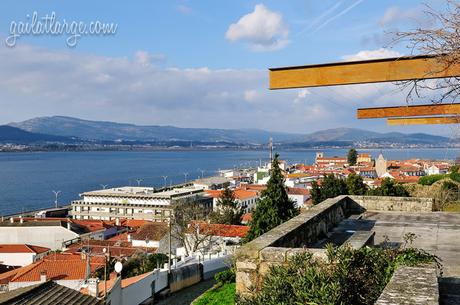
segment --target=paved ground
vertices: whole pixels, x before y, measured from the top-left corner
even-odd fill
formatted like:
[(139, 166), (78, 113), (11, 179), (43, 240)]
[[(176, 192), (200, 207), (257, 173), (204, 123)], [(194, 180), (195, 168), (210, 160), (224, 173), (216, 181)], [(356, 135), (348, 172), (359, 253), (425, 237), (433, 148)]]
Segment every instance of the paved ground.
[(196, 298), (210, 288), (216, 283), (214, 279), (210, 279), (197, 284), (177, 292), (173, 294), (169, 297), (164, 300), (154, 303), (160, 305), (188, 305)]

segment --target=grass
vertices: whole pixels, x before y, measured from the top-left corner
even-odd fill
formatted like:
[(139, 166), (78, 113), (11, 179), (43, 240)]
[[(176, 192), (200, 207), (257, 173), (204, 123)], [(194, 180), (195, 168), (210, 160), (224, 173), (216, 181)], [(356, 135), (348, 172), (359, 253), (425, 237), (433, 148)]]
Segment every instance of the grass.
[(196, 305), (231, 305), (235, 304), (235, 294), (236, 292), (235, 283), (228, 283), (220, 286), (216, 286), (212, 288), (206, 292), (198, 299), (192, 304)]

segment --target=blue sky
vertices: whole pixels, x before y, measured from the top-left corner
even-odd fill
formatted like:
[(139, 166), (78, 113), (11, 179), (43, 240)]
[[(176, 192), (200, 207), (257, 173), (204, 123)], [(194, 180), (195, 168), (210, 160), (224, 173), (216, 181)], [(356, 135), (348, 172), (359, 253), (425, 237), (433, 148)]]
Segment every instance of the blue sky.
[[(255, 128), (303, 133), (328, 128), (347, 126), (383, 131), (427, 131), (440, 134), (450, 134), (451, 128), (444, 126), (425, 128), (389, 127), (382, 121), (356, 121), (354, 111), (359, 107), (404, 104), (404, 94), (390, 84), (338, 87), (301, 90), (268, 91), (267, 67), (297, 65), (408, 54), (403, 44), (388, 48), (392, 31), (406, 30), (430, 25), (423, 11), (425, 2), (435, 9), (444, 10), (444, 2), (440, 0), (422, 1), (327, 0), (323, 1), (105, 1), (15, 1), (0, 2), (0, 57), (0, 107), (0, 123), (22, 120), (37, 116), (66, 115), (89, 119), (157, 125), (172, 125), (186, 127)], [(35, 10), (40, 17), (55, 11), (58, 20), (81, 21), (88, 23), (95, 21), (114, 23), (118, 25), (116, 34), (107, 37), (93, 36), (82, 36), (75, 48), (66, 46), (66, 36), (21, 36), (14, 47), (7, 47), (4, 42), (9, 33), (11, 22), (25, 21)]]

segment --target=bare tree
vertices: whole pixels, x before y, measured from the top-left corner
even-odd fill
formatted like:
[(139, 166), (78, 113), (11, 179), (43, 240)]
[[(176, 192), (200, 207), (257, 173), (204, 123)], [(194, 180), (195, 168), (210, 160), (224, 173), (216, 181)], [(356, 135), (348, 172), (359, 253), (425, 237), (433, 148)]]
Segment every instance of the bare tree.
[[(434, 56), (439, 62), (441, 68), (437, 71), (428, 72), (434, 74), (441, 73), (460, 63), (460, 2), (452, 0), (446, 0), (446, 11), (437, 11), (426, 5), (425, 13), (430, 20), (431, 27), (423, 28), (418, 28), (411, 31), (394, 33), (395, 37), (393, 44), (404, 42), (410, 50), (412, 55), (419, 54)], [(429, 97), (432, 103), (455, 102), (460, 94), (460, 77), (448, 77), (450, 78), (430, 79), (423, 80), (419, 79), (400, 82), (397, 83), (404, 89), (408, 91), (406, 99), (408, 103), (415, 98), (425, 98)]]
[(174, 204), (173, 209), (173, 215), (171, 231), (171, 236), (178, 241), (185, 249), (186, 255), (195, 252), (203, 245), (211, 243), (212, 235), (207, 230), (203, 230), (199, 225), (199, 224), (207, 221), (209, 210), (200, 203), (187, 200), (183, 200)]

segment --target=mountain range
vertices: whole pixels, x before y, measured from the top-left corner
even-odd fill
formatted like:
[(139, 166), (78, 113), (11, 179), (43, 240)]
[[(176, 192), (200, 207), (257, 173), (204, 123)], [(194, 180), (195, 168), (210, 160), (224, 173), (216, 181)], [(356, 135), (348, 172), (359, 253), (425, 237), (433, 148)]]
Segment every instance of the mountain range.
[(42, 141), (68, 142), (83, 141), (91, 142), (98, 141), (118, 143), (123, 142), (161, 143), (165, 144), (178, 142), (226, 143), (259, 145), (268, 143), (269, 137), (273, 137), (274, 141), (287, 146), (298, 147), (303, 146), (307, 147), (317, 143), (334, 146), (338, 144), (349, 145), (357, 142), (415, 144), (446, 146), (450, 143), (450, 138), (421, 133), (407, 134), (397, 132), (383, 133), (351, 128), (338, 128), (319, 131), (308, 134), (303, 134), (276, 132), (254, 129), (223, 129), (201, 128), (183, 128), (171, 126), (161, 126), (155, 125), (147, 126), (101, 121), (94, 121), (62, 116), (52, 116), (50, 117), (39, 117), (20, 122), (11, 123), (6, 126), (0, 126), (0, 141), (29, 141), (33, 142)]

